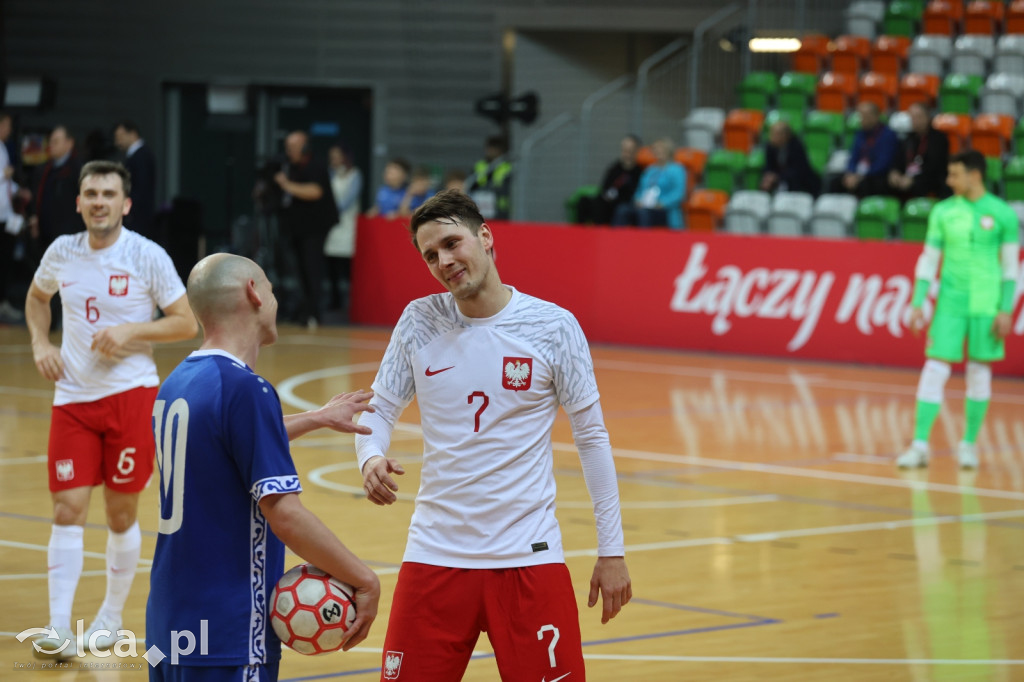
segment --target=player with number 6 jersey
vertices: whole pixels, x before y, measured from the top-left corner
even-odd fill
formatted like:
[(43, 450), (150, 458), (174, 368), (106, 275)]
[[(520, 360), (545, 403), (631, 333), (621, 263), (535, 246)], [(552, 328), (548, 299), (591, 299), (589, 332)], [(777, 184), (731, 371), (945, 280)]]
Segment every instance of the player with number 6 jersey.
[(556, 518), (551, 430), (560, 404), (569, 416), (596, 519), (598, 557), (590, 584), (589, 606), (603, 600), (602, 623), (614, 617), (632, 595), (626, 566), (616, 474), (587, 340), (570, 312), (501, 283), (493, 258), (494, 237), (472, 200), (456, 190), (434, 196), (414, 214), (410, 229), (427, 266), (449, 292), (412, 301), (399, 319), (373, 385), (375, 412), (361, 415), (360, 422), (374, 431), (355, 440), (368, 499), (382, 505), (394, 503), (398, 487), (391, 475), (405, 472), (398, 461), (387, 456), (391, 433), (403, 409), (417, 396), (420, 408), (424, 447), (421, 481), (391, 612), (382, 661), (381, 680), (456, 680), (462, 677), (480, 631), (486, 631), (493, 646), (502, 680), (585, 679), (578, 613)]
[[(121, 164), (99, 161), (86, 164), (80, 175), (77, 205), (87, 231), (58, 237), (45, 252), (31, 284), (26, 303), (26, 319), (37, 370), (56, 384), (48, 446), (49, 483), (53, 499), (53, 524), (48, 549), (48, 582), (50, 601), (50, 625), (56, 634), (38, 642), (37, 655), (54, 658), (68, 657), (77, 647), (69, 646), (73, 597), (83, 568), (83, 532), (93, 487), (103, 484), (108, 528), (106, 595), (100, 610), (85, 634), (85, 645), (94, 652), (109, 649), (116, 641), (123, 610), (139, 560), (141, 535), (136, 519), (139, 492), (146, 486), (152, 473), (154, 446), (150, 422), (159, 379), (150, 344), (192, 338), (198, 327), (187, 301), (185, 288), (166, 252), (158, 245), (123, 227), (122, 221), (131, 207), (129, 174)], [(50, 343), (50, 299), (60, 291), (64, 337), (59, 348)], [(165, 313), (161, 319), (153, 320), (156, 306)]]

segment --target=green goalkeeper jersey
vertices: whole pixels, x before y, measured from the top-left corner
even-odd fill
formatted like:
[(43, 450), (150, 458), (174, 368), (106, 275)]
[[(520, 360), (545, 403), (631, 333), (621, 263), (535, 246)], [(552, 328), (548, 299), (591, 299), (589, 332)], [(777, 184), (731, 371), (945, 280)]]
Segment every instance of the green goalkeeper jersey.
[(1015, 212), (1005, 202), (987, 192), (975, 202), (957, 195), (939, 202), (933, 208), (929, 216), (926, 244), (942, 251), (942, 259), (939, 294), (935, 314), (958, 316), (995, 316), (999, 311), (1002, 283), (1001, 248), (1004, 243), (1019, 243), (1018, 219)]

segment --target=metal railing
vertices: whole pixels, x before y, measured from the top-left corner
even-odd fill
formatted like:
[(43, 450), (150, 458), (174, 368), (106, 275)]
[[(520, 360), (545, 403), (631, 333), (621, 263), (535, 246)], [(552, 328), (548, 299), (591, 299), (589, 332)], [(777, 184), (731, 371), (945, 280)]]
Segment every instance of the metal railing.
[[(580, 110), (580, 127), (577, 178), (577, 186), (583, 185), (594, 178), (602, 169), (600, 165), (593, 167), (590, 151), (595, 146), (602, 149), (610, 145), (612, 141), (622, 137), (627, 131), (629, 112), (628, 87), (635, 82), (634, 75), (628, 74), (616, 78), (592, 93), (584, 100)], [(609, 111), (600, 117), (601, 133), (599, 142), (594, 139), (594, 110), (598, 105), (609, 101), (618, 94), (620, 101), (618, 111)], [(615, 106), (612, 100), (610, 108)]]
[[(534, 149), (539, 142), (554, 135), (573, 123), (574, 119), (570, 113), (562, 112), (542, 125), (525, 138), (520, 144), (513, 187), (513, 219), (518, 220), (537, 220), (540, 215), (549, 220), (556, 219), (557, 211), (553, 211), (551, 196), (564, 200), (571, 188), (572, 173), (561, 172), (562, 182), (538, 182), (534, 176), (558, 176), (561, 169), (556, 167), (572, 161), (564, 154), (548, 154), (542, 167), (534, 153)], [(564, 186), (567, 179), (571, 183), (567, 192)]]

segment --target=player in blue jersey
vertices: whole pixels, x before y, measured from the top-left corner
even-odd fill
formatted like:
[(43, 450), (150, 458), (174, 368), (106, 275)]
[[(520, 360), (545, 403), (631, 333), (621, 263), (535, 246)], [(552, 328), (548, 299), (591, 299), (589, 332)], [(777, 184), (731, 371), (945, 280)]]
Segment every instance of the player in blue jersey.
[(288, 439), (324, 425), (341, 430), (358, 430), (351, 418), (368, 408), (369, 392), (341, 395), (320, 410), (284, 418), (274, 386), (253, 371), (260, 347), (275, 342), (277, 302), (264, 272), (251, 260), (227, 254), (215, 254), (197, 264), (188, 279), (188, 299), (204, 331), (204, 343), (169, 375), (157, 395), (153, 421), (160, 475), (161, 513), (147, 611), (147, 647), (155, 645), (167, 658), (150, 670), (151, 681), (276, 681), (281, 643), (269, 626), (269, 595), (283, 572), (285, 544), (300, 557), (356, 588), (357, 618), (342, 648), (348, 649), (365, 639), (377, 612), (380, 588), (376, 574), (353, 554), (299, 501), (300, 484), (289, 450)]

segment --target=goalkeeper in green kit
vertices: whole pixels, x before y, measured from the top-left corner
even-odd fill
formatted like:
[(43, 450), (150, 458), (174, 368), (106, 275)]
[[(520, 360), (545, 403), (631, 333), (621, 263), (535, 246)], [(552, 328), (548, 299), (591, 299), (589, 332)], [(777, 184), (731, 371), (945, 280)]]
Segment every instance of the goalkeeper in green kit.
[(966, 429), (956, 452), (960, 468), (976, 469), (978, 465), (976, 442), (991, 397), (991, 363), (1005, 358), (1004, 340), (1011, 328), (1011, 319), (1019, 262), (1019, 230), (1017, 214), (1003, 201), (985, 191), (986, 160), (980, 152), (969, 150), (950, 157), (947, 181), (955, 195), (936, 204), (930, 213), (924, 250), (916, 265), (914, 291), (909, 326), (916, 335), (926, 326), (922, 306), (942, 260), (940, 287), (934, 315), (928, 332), (925, 364), (918, 384), (914, 439), (908, 450), (897, 458), (899, 468), (926, 467), (931, 452), (927, 441), (942, 404), (944, 386), (951, 373), (951, 363), (963, 362), (965, 341), (967, 348), (965, 413)]

